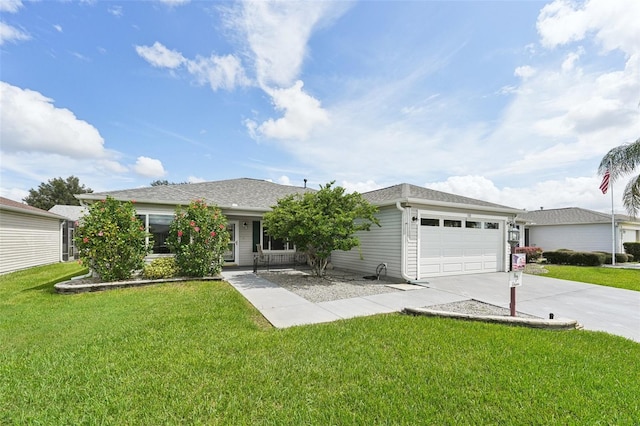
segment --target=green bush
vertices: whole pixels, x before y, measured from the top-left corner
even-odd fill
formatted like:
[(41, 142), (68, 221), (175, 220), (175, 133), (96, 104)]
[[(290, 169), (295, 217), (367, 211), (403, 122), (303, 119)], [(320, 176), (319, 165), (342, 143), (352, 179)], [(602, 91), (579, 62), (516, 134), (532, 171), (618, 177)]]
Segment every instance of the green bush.
[(622, 244), (626, 253), (633, 256), (633, 259), (640, 260), (640, 242), (626, 242)]
[(200, 277), (218, 274), (221, 270), (224, 261), (223, 256), (228, 247), (229, 235), (226, 228), (227, 222), (226, 218), (217, 207), (211, 207), (201, 200), (192, 201), (185, 211), (180, 206), (176, 208), (175, 218), (171, 224), (167, 241), (168, 246), (175, 254), (175, 261), (180, 275), (194, 277)]
[(175, 277), (178, 273), (178, 269), (174, 257), (163, 257), (161, 258), (155, 259), (149, 264), (145, 265), (143, 272), (143, 277), (147, 279), (155, 279), (170, 278)]
[(144, 259), (148, 252), (145, 240), (147, 236), (144, 226), (137, 218), (132, 202), (121, 202), (110, 197), (90, 205), (87, 214), (78, 222), (74, 240), (79, 251), (81, 262), (87, 266), (105, 281), (114, 281), (128, 279), (132, 276), (134, 271), (142, 269), (144, 265)]
[(543, 255), (549, 263), (562, 265), (563, 264), (569, 265), (592, 266), (601, 266), (605, 261), (606, 257), (604, 253), (586, 252), (578, 252), (562, 249), (564, 250), (548, 251), (544, 252)]
[(527, 262), (535, 262), (542, 257), (543, 249), (539, 247), (524, 246), (524, 247), (515, 247), (515, 253), (525, 253), (526, 255)]
[[(625, 253), (616, 253), (616, 263), (625, 263), (629, 261), (629, 259), (630, 255), (629, 255)], [(607, 252), (597, 252), (595, 253), (600, 253), (604, 255), (605, 259), (604, 264), (612, 264), (612, 257), (611, 253)], [(634, 257), (632, 256), (631, 256), (632, 259)]]

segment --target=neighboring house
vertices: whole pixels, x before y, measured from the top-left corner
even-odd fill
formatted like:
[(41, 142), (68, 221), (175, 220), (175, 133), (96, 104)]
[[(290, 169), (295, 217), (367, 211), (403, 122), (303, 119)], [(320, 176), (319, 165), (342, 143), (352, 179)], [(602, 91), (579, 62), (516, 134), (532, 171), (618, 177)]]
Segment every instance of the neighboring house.
[(36, 266), (60, 262), (62, 258), (61, 227), (65, 219), (59, 215), (15, 201), (6, 198), (0, 197), (0, 274)]
[(65, 261), (76, 259), (79, 257), (75, 245), (74, 239), (76, 223), (86, 212), (86, 208), (81, 206), (59, 205), (54, 205), (49, 211), (64, 217), (66, 219), (63, 224), (62, 231), (62, 260)]
[[(603, 213), (576, 207), (569, 208), (547, 209), (526, 212), (518, 216), (518, 221), (525, 221), (525, 245), (540, 247), (545, 250), (569, 249), (579, 251), (612, 251), (612, 218), (610, 214)], [(636, 219), (623, 215), (614, 215), (615, 252), (624, 253), (623, 242), (640, 242), (640, 219)]]
[[(411, 280), (427, 278), (431, 276), (503, 271), (507, 270), (509, 248), (506, 239), (508, 225), (521, 210), (407, 184), (403, 184), (363, 194), (366, 199), (380, 209), (378, 214), (382, 227), (373, 226), (370, 232), (360, 232), (361, 247), (348, 252), (335, 251), (332, 255), (333, 266), (372, 274), (380, 263), (386, 263), (388, 276)], [(138, 213), (154, 238), (153, 252), (157, 255), (168, 252), (164, 242), (177, 205), (187, 205), (193, 199), (204, 199), (209, 205), (217, 205), (228, 218), (231, 241), (225, 260), (231, 265), (252, 266), (257, 243), (267, 254), (295, 252), (295, 246), (269, 237), (262, 226), (262, 216), (284, 196), (313, 190), (307, 188), (281, 185), (265, 181), (245, 178), (203, 183), (148, 187), (129, 190), (76, 195), (83, 202), (90, 202), (110, 196), (121, 201), (133, 200)]]

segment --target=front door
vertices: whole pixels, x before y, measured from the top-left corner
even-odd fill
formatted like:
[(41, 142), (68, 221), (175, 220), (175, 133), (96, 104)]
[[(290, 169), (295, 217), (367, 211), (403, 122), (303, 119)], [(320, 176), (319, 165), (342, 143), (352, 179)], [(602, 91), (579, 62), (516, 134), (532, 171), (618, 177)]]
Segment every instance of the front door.
[(229, 243), (227, 249), (224, 254), (224, 259), (225, 263), (230, 264), (238, 264), (238, 221), (229, 221), (227, 225), (227, 229), (230, 238)]

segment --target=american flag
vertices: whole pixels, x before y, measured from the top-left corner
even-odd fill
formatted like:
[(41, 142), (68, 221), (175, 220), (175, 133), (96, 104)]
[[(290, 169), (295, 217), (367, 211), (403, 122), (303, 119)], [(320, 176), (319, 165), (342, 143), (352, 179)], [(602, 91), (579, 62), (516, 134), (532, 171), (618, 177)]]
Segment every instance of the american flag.
[(603, 194), (606, 194), (608, 190), (609, 186), (610, 177), (610, 173), (609, 169), (607, 169), (604, 175), (601, 183), (599, 187)]

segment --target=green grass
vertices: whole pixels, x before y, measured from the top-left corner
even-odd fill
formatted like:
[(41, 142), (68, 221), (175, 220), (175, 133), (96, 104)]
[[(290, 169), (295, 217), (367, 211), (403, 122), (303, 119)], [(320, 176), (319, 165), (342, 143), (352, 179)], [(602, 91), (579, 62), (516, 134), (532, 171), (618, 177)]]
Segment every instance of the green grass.
[[(619, 337), (587, 331), (557, 332), (444, 319), (391, 314), (281, 330), (272, 329), (246, 300), (225, 282), (191, 282), (73, 295), (54, 295), (51, 284), (43, 285), (27, 271), (0, 277), (0, 424), (271, 424), (278, 425), (323, 424), (600, 424), (633, 425), (640, 419), (640, 344)], [(46, 273), (47, 268), (33, 271), (51, 282), (70, 270)]]
[(545, 265), (545, 269), (549, 271), (546, 277), (556, 278), (594, 284), (631, 290), (640, 291), (640, 270), (610, 268), (605, 267), (572, 266), (562, 265)]

